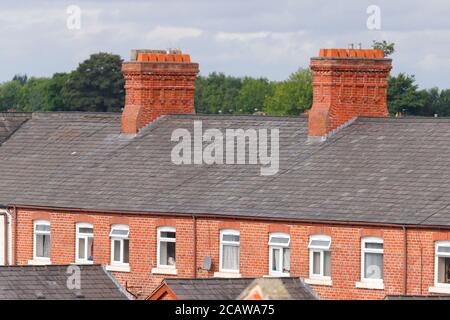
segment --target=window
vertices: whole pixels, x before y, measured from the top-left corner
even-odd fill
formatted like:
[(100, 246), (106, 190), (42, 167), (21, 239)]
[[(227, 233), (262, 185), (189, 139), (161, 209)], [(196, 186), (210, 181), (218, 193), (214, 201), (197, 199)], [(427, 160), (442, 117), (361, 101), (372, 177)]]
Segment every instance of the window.
[(436, 241), (435, 262), (435, 287), (450, 287), (450, 241)]
[(111, 241), (111, 265), (125, 265), (129, 263), (129, 227), (126, 225), (113, 225), (111, 229), (110, 235)]
[(158, 234), (157, 257), (157, 261), (158, 267), (167, 268), (175, 268), (176, 262), (176, 232), (175, 228), (169, 227), (159, 227), (158, 230)]
[(50, 260), (51, 234), (50, 221), (39, 220), (34, 222), (34, 260)]
[(362, 238), (361, 273), (361, 277), (362, 281), (369, 281), (381, 282), (383, 279), (383, 239), (379, 238), (372, 237)]
[(238, 230), (222, 230), (220, 234), (220, 272), (239, 272), (239, 266), (240, 244), (240, 234)]
[(330, 249), (331, 243), (331, 237), (324, 235), (312, 235), (310, 238), (309, 244), (308, 246), (310, 254), (310, 279), (324, 279), (328, 280), (331, 279), (331, 253)]
[(290, 247), (289, 249), (290, 242), (290, 238), (288, 234), (280, 233), (271, 233), (269, 239), (269, 275), (289, 275), (290, 269)]
[(93, 232), (93, 225), (86, 223), (78, 223), (76, 226), (76, 263), (93, 263), (93, 241), (94, 237)]

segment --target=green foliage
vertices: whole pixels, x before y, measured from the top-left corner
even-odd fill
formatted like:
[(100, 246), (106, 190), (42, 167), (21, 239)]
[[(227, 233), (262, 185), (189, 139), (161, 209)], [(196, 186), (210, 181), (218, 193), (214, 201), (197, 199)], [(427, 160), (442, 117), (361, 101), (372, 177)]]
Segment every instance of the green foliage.
[[(32, 112), (37, 111), (121, 111), (124, 105), (124, 81), (121, 69), (122, 61), (120, 56), (106, 53), (98, 53), (81, 63), (76, 70), (69, 73), (56, 73), (50, 78), (30, 78), (26, 75), (16, 74), (12, 80), (0, 84), (0, 112), (12, 110)], [(207, 76), (198, 76), (195, 86), (195, 108), (197, 113), (212, 114), (251, 114), (262, 111), (269, 115), (299, 115), (312, 106), (312, 77), (310, 69), (300, 69), (289, 76), (287, 80), (279, 82), (272, 82), (264, 78), (238, 77), (228, 76), (222, 73), (212, 73)], [(419, 91), (414, 76), (401, 73), (388, 79), (388, 107), (391, 114), (399, 112), (407, 115), (430, 116), (450, 116), (450, 89), (442, 90), (435, 88)], [(377, 49), (384, 49), (387, 55), (394, 53), (394, 44), (384, 41), (374, 42), (373, 47)]]
[(238, 100), (238, 108), (237, 113), (246, 114), (251, 114), (255, 112), (263, 111), (265, 101), (273, 94), (274, 85), (267, 80), (263, 78), (257, 79), (246, 77), (243, 81), (241, 91), (240, 89)]
[(418, 91), (418, 87), (415, 83), (415, 79), (414, 76), (410, 76), (403, 73), (401, 73), (395, 77), (390, 76), (388, 80), (388, 109), (391, 114), (396, 114), (394, 113), (400, 112), (404, 114), (418, 114), (419, 110), (424, 106), (425, 100), (425, 96)]
[(379, 41), (375, 41), (374, 39), (372, 46), (373, 49), (382, 50), (384, 51), (386, 57), (394, 53), (395, 51), (395, 43), (389, 43), (385, 40)]
[(121, 70), (122, 60), (119, 55), (115, 55), (106, 53), (93, 54), (88, 60), (81, 63), (76, 70), (71, 73), (65, 83), (62, 91), (65, 97), (66, 107), (71, 111), (113, 112), (121, 110), (124, 104), (124, 79)]
[(230, 114), (235, 113), (238, 107), (239, 93), (242, 86), (242, 79), (230, 76), (226, 76), (222, 73), (212, 73), (207, 77), (199, 76), (196, 81), (195, 105), (196, 113)]
[(16, 81), (10, 81), (3, 83), (0, 87), (0, 112), (9, 110), (11, 109), (20, 110), (22, 101), (23, 91), (22, 85)]
[(312, 103), (312, 75), (310, 69), (299, 69), (298, 71), (290, 75), (289, 79), (285, 81), (276, 84), (273, 95), (268, 97), (265, 101), (264, 110), (268, 115), (298, 115), (311, 107)]

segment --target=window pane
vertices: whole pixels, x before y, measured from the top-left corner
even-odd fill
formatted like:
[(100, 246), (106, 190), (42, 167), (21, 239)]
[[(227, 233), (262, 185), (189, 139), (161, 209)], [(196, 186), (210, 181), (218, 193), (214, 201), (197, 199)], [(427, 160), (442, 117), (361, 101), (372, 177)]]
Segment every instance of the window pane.
[(446, 283), (446, 284), (450, 283), (450, 258), (439, 257), (438, 260), (438, 283)]
[(161, 241), (160, 244), (160, 264), (163, 265), (175, 266), (175, 243), (173, 242), (169, 242)]
[(328, 248), (330, 244), (330, 241), (326, 240), (311, 240), (310, 246), (320, 247), (324, 247)]
[(37, 234), (36, 237), (36, 257), (45, 258), (50, 258), (50, 235), (45, 235)]
[(120, 229), (112, 229), (111, 234), (109, 235), (114, 236), (128, 236), (129, 231), (128, 230)]
[(161, 231), (160, 236), (160, 237), (165, 238), (171, 238), (175, 239), (176, 237), (176, 233), (174, 232)]
[(239, 242), (240, 240), (240, 236), (238, 235), (223, 234), (223, 241)]
[(289, 242), (289, 238), (283, 237), (271, 237), (270, 239), (270, 243), (275, 244), (288, 244)]
[(223, 250), (222, 255), (223, 253), (222, 262), (222, 267), (223, 269), (234, 270), (239, 270), (239, 248), (240, 247), (236, 246), (223, 245)]
[(324, 276), (326, 276), (331, 277), (331, 252), (329, 251), (325, 251), (324, 254)]
[(93, 228), (89, 228), (81, 227), (83, 228), (79, 228), (79, 233), (88, 234), (93, 234)]
[(438, 252), (441, 253), (450, 253), (450, 247), (444, 246), (438, 246)]
[(129, 263), (129, 241), (130, 240), (126, 239), (124, 241), (123, 239), (123, 244), (124, 248), (123, 253), (123, 263)]
[(120, 258), (121, 242), (120, 240), (115, 240), (113, 241), (114, 245), (114, 252), (113, 257), (114, 261), (119, 262), (120, 262)]
[(313, 274), (320, 275), (320, 252), (313, 252)]
[(365, 243), (365, 248), (370, 249), (383, 249), (383, 243)]
[(36, 227), (36, 231), (39, 231), (50, 232), (50, 225), (37, 224)]
[(383, 279), (383, 256), (382, 254), (374, 253), (365, 253), (365, 271), (364, 269), (365, 278), (370, 279)]
[(288, 248), (283, 250), (283, 272), (289, 272), (290, 270), (290, 249)]
[(95, 238), (91, 237), (88, 237), (88, 254), (87, 258), (89, 261), (93, 261), (93, 239)]
[(281, 271), (280, 260), (280, 249), (276, 248), (277, 249), (272, 249), (272, 271)]
[(85, 247), (86, 243), (85, 242), (85, 238), (79, 238), (78, 241), (78, 258), (81, 259), (85, 259)]

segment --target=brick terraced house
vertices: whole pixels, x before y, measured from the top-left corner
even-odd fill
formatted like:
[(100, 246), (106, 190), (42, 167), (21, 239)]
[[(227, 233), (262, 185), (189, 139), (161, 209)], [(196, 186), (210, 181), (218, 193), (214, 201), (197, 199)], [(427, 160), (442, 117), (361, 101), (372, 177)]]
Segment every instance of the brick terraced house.
[[(424, 296), (450, 294), (450, 118), (389, 118), (386, 105), (387, 79), (392, 64), (381, 51), (322, 49), (319, 56), (311, 59), (314, 103), (307, 117), (194, 115), (194, 82), (199, 66), (179, 52), (134, 51), (131, 60), (122, 66), (126, 81), (126, 100), (123, 114), (62, 113), (0, 114), (0, 224), (1, 264), (102, 264), (129, 290), (143, 298), (151, 294), (165, 278), (300, 277), (323, 299), (382, 299), (388, 296)], [(171, 152), (176, 143), (170, 139), (175, 129), (193, 130), (194, 121), (202, 121), (203, 129), (279, 129), (279, 172), (270, 176), (261, 175), (260, 165), (206, 164), (178, 165), (171, 162)]]

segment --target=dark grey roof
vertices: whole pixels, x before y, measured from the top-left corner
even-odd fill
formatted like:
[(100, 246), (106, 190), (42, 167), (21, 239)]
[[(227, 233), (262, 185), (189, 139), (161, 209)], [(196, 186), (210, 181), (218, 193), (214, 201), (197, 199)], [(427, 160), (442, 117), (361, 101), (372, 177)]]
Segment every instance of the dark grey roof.
[[(182, 279), (170, 278), (163, 281), (176, 296), (180, 300), (235, 300), (255, 281), (259, 281), (262, 283), (265, 281), (273, 281), (273, 279), (237, 278), (216, 278), (194, 279)], [(316, 295), (308, 285), (298, 278), (278, 278), (289, 295), (288, 299), (303, 300), (317, 299)]]
[[(299, 117), (228, 116), (166, 116), (151, 124), (135, 137), (120, 135), (120, 114), (85, 114), (53, 113), (49, 114), (33, 114), (33, 118), (25, 123), (0, 148), (0, 204), (20, 204), (124, 212), (198, 213), (269, 218), (377, 223), (450, 226), (450, 119), (438, 118), (360, 118), (323, 143), (312, 143), (307, 141), (307, 119)], [(274, 176), (260, 176), (260, 165), (173, 165), (170, 158), (172, 148), (171, 135), (175, 128), (192, 128), (194, 120), (202, 120), (204, 129), (215, 128), (223, 131), (227, 128), (280, 128), (280, 172)]]
[(31, 113), (0, 113), (0, 145), (12, 134), (26, 121), (31, 118)]
[(116, 281), (112, 275), (105, 271), (103, 267), (99, 265), (79, 265), (80, 283), (80, 288), (75, 287), (71, 288), (67, 284), (71, 285), (78, 284), (69, 278), (74, 272), (71, 268), (77, 267), (72, 265), (49, 265), (47, 266), (0, 266), (0, 300), (32, 300), (37, 299), (60, 300), (74, 300), (78, 299), (89, 300), (124, 300), (131, 299), (131, 295), (124, 290)]

